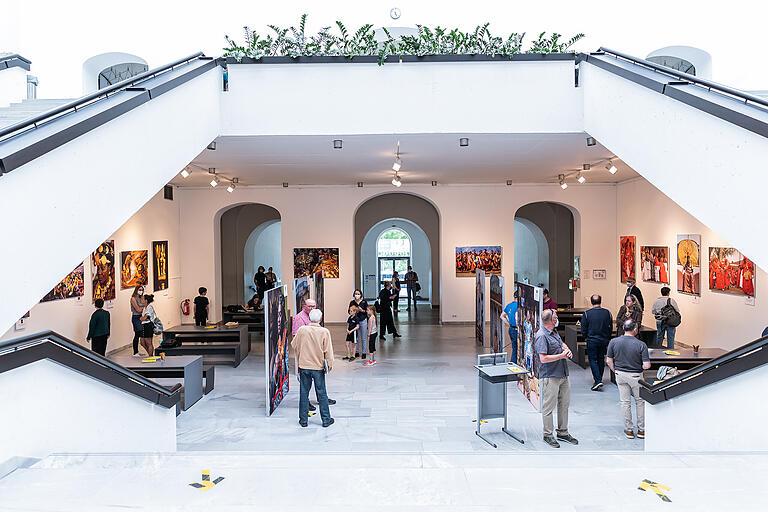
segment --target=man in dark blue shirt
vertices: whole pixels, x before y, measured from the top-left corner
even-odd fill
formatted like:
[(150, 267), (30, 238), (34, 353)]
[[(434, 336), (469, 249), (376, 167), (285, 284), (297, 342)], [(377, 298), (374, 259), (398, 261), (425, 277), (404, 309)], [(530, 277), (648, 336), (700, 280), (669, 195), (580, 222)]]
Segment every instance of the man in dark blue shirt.
[(601, 295), (592, 295), (591, 300), (592, 308), (585, 311), (581, 319), (581, 332), (583, 337), (586, 342), (586, 351), (589, 361), (594, 381), (591, 391), (599, 391), (603, 386), (602, 380), (604, 371), (606, 351), (612, 335), (613, 319), (611, 313), (606, 309), (601, 307)]
[(394, 339), (401, 337), (395, 328), (392, 309), (392, 300), (395, 296), (393, 291), (391, 282), (387, 281), (384, 288), (379, 293), (379, 303), (380, 315), (379, 330), (380, 328), (379, 337), (381, 340), (385, 340), (385, 335), (388, 331), (393, 334)]

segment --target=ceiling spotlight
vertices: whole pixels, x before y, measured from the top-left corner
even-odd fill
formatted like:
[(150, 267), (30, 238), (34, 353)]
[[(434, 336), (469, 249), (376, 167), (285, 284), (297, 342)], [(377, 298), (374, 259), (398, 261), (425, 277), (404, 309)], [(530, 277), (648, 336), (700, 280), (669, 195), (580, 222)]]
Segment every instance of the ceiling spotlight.
[(586, 139), (586, 143), (588, 147), (594, 146), (596, 145), (596, 141), (594, 137), (588, 136)]
[(209, 150), (216, 150), (216, 142), (214, 141), (207, 146), (208, 151)]
[(190, 173), (186, 167), (181, 171), (181, 176), (184, 178), (186, 178), (190, 176)]
[(591, 169), (591, 164), (587, 163), (584, 163), (582, 167), (584, 171), (587, 171)]
[(507, 186), (511, 186), (513, 182), (511, 181), (513, 180), (506, 180), (506, 184)]
[(564, 174), (560, 174), (558, 177), (560, 185), (560, 186), (563, 190), (567, 189), (568, 186), (565, 180), (565, 176)]
[(618, 169), (616, 167), (612, 162), (613, 161), (608, 161), (606, 168), (611, 174), (615, 174), (616, 173)]
[(220, 180), (218, 177), (214, 176), (210, 183), (211, 187), (215, 187), (214, 188), (219, 184)]
[(401, 187), (402, 183), (401, 178), (400, 180), (399, 174), (396, 173), (392, 180), (392, 184), (396, 187), (398, 188)]
[(236, 187), (234, 183), (230, 183), (227, 187), (227, 192), (232, 193)]
[(362, 188), (364, 184), (363, 182), (357, 182), (357, 186), (358, 188)]
[(283, 182), (282, 185), (283, 188), (288, 188), (288, 182)]
[(577, 181), (581, 184), (583, 184), (586, 180), (584, 176), (580, 173), (579, 174), (577, 178)]
[(437, 181), (432, 181), (431, 184), (433, 187), (437, 186)]
[(401, 161), (399, 158), (397, 158), (394, 163), (392, 167), (392, 171), (393, 169), (396, 173), (397, 172), (400, 170), (402, 162)]
[(469, 139), (465, 137), (459, 139), (460, 147), (465, 147), (469, 146)]
[(333, 142), (333, 148), (336, 149), (342, 149), (342, 147), (343, 141), (340, 139), (334, 139)]

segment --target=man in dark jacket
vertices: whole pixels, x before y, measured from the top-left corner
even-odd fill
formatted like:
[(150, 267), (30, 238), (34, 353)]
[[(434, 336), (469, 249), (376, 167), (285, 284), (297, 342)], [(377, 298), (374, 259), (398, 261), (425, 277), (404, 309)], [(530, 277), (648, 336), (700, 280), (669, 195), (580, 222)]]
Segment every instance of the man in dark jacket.
[(103, 356), (106, 354), (107, 341), (110, 334), (110, 315), (108, 311), (103, 310), (104, 300), (100, 298), (95, 301), (96, 310), (92, 315), (89, 324), (89, 329), (86, 340), (91, 342), (92, 350)]
[(385, 339), (385, 334), (389, 331), (396, 338), (401, 337), (395, 329), (392, 308), (392, 300), (395, 296), (393, 291), (391, 282), (386, 282), (384, 287), (379, 294), (380, 321), (379, 330), (379, 336), (381, 340)]
[(636, 285), (636, 279), (630, 276), (627, 280), (627, 292), (624, 296), (634, 295), (637, 299), (639, 303), (642, 310), (644, 311), (644, 301), (643, 296), (640, 290)]
[(591, 391), (599, 391), (603, 386), (602, 382), (604, 370), (606, 351), (612, 335), (613, 320), (610, 311), (601, 307), (601, 295), (592, 295), (591, 300), (592, 308), (585, 311), (581, 319), (581, 332), (583, 337), (586, 342), (586, 351), (589, 361), (594, 381)]

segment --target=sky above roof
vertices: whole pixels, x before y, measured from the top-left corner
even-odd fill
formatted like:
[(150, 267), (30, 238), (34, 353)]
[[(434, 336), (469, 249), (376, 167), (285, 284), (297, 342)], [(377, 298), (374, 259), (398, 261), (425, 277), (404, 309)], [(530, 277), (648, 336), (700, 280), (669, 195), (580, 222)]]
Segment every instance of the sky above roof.
[[(246, 24), (262, 33), (268, 33), (267, 24), (285, 26), (296, 25), (302, 12), (309, 14), (307, 30), (313, 32), (340, 19), (350, 30), (368, 22), (376, 27), (428, 25), (470, 30), (480, 23), (491, 22), (492, 33), (505, 36), (512, 32), (527, 32), (527, 41), (542, 31), (556, 31), (568, 37), (581, 31), (587, 35), (573, 49), (588, 52), (603, 46), (641, 57), (659, 48), (672, 45), (686, 45), (701, 48), (713, 56), (713, 80), (735, 87), (750, 90), (768, 90), (768, 66), (761, 65), (764, 27), (768, 6), (764, 0), (738, 0), (725, 4), (705, 0), (582, 2), (550, 0), (546, 4), (476, 0), (472, 2), (452, 0), (293, 0), (289, 2), (259, 2), (251, 0), (230, 0), (226, 2), (162, 0), (133, 0), (128, 3), (76, 0), (40, 0), (30, 5), (16, 2), (4, 7), (0, 22), (0, 50), (20, 53), (32, 61), (32, 73), (40, 79), (39, 97), (76, 97), (82, 94), (82, 64), (88, 57), (105, 52), (128, 52), (144, 58), (151, 68), (198, 51), (214, 56), (221, 55), (225, 34), (242, 41), (242, 27)], [(401, 19), (392, 20), (389, 13), (394, 6), (401, 10)]]

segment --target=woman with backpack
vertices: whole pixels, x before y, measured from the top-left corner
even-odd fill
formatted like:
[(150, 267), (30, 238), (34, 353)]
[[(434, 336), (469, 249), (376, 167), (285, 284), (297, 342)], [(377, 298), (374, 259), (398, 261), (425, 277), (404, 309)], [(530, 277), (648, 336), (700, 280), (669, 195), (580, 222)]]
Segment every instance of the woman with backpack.
[(144, 296), (145, 307), (144, 307), (141, 318), (142, 324), (142, 334), (140, 340), (141, 346), (146, 350), (149, 357), (154, 355), (153, 337), (154, 335), (156, 314), (152, 304), (154, 301), (154, 296), (151, 294)]
[(674, 349), (674, 343), (676, 327), (680, 325), (681, 319), (680, 311), (676, 301), (669, 296), (671, 289), (665, 286), (661, 290), (662, 296), (656, 299), (652, 306), (652, 314), (656, 317), (657, 331), (657, 338), (656, 342), (657, 346), (662, 346), (666, 334), (667, 340), (667, 349)]

